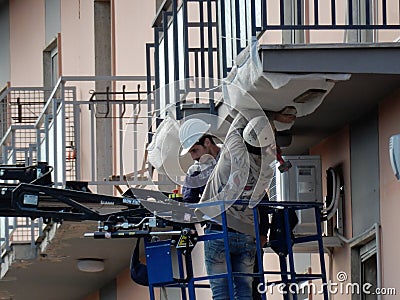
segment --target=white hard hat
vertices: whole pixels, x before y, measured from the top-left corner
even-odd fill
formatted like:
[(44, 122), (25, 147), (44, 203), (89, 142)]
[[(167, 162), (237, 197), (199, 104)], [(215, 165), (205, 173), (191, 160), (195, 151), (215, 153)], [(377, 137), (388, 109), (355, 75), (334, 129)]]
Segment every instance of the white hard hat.
[(188, 120), (184, 122), (180, 128), (179, 133), (179, 138), (182, 146), (182, 150), (180, 154), (182, 156), (186, 154), (190, 149), (209, 129), (211, 125), (210, 125), (200, 119), (194, 118)]
[(265, 147), (272, 144), (274, 141), (274, 134), (272, 129), (266, 116), (257, 116), (249, 121), (249, 122), (244, 129), (243, 133), (243, 137), (245, 141), (249, 144), (254, 147)]

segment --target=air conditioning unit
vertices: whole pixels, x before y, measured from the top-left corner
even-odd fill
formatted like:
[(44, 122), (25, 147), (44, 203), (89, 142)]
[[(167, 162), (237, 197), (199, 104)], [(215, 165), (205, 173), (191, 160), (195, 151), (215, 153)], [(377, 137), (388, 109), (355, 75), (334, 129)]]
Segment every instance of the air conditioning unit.
[[(310, 202), (323, 202), (321, 179), (322, 181), (321, 162), (320, 156), (286, 156), (282, 158), (286, 161), (290, 161), (292, 167), (287, 171), (282, 173), (276, 169), (276, 183), (275, 188), (272, 189), (275, 194), (271, 199), (277, 201)], [(306, 209), (297, 211), (299, 222), (295, 228), (294, 233), (303, 234), (315, 232), (315, 214), (313, 209)]]

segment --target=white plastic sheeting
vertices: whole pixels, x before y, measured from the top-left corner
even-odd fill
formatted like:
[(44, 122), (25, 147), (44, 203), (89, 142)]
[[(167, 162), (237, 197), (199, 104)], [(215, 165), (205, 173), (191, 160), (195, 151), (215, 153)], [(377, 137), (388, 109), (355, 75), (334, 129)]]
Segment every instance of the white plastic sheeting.
[(148, 162), (161, 174), (172, 176), (184, 176), (188, 168), (192, 163), (192, 161), (189, 155), (179, 156), (181, 149), (181, 145), (179, 139), (179, 130), (180, 124), (174, 118), (169, 115), (168, 114), (158, 127), (152, 139), (152, 142), (147, 146), (148, 154)]
[[(263, 72), (262, 64), (258, 54), (258, 43), (255, 38), (251, 44), (239, 54), (232, 69), (227, 78), (223, 80), (223, 103), (222, 107), (228, 107), (228, 109), (219, 109), (219, 120), (227, 120), (229, 115), (234, 118), (237, 110), (246, 115), (253, 113), (260, 114), (263, 110), (277, 112), (288, 106), (294, 106), (297, 111), (297, 117), (305, 116), (315, 111), (334, 86), (336, 82), (350, 79), (350, 74), (327, 74), (323, 73), (301, 74), (271, 73)], [(172, 117), (173, 113), (168, 115), (158, 127), (148, 148), (148, 161), (158, 172), (172, 176), (183, 176), (191, 163), (190, 156), (179, 157), (180, 143), (178, 136), (180, 123)], [(280, 130), (288, 129), (294, 124), (281, 124), (275, 122), (275, 129)], [(159, 96), (165, 99), (165, 93)]]
[(326, 74), (322, 73), (302, 74), (272, 73), (263, 72), (262, 64), (258, 54), (258, 43), (255, 38), (249, 47), (245, 49), (239, 54), (231, 71), (224, 83), (224, 103), (232, 108), (240, 111), (252, 109), (260, 109), (277, 112), (288, 106), (294, 106), (297, 110), (297, 117), (301, 117), (310, 114), (314, 112), (334, 86), (337, 81), (349, 80), (351, 74)]

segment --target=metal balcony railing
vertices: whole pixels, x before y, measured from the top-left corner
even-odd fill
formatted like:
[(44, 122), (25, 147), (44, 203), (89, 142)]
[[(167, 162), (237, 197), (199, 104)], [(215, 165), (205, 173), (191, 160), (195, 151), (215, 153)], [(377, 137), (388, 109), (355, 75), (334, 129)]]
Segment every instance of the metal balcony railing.
[[(145, 76), (107, 76), (103, 77), (95, 76), (71, 76), (61, 77), (35, 124), (38, 140), (38, 156), (42, 161), (46, 161), (54, 167), (53, 175), (56, 186), (65, 186), (66, 181), (86, 181), (91, 187), (109, 186), (146, 185), (152, 180), (145, 175), (144, 159), (148, 130), (148, 124), (152, 122), (148, 107), (148, 103)], [(107, 82), (107, 88), (96, 90), (97, 82)], [(111, 131), (107, 133), (101, 130), (105, 123)], [(109, 152), (98, 152), (103, 147)], [(99, 169), (107, 167), (108, 173)]]
[[(94, 192), (102, 187), (110, 188), (111, 193), (122, 192), (129, 186), (142, 186), (153, 183), (145, 163), (147, 138), (149, 131), (148, 125), (155, 121), (151, 111), (152, 102), (147, 97), (146, 76), (119, 76), (109, 77), (87, 76), (85, 77), (61, 77), (53, 90), (49, 92), (39, 88), (7, 88), (1, 94), (2, 136), (0, 140), (1, 164), (19, 164), (30, 165), (40, 162), (46, 162), (53, 167), (52, 179), (56, 187), (65, 188), (67, 181), (86, 181)], [(44, 224), (42, 219), (31, 220), (27, 218), (6, 217), (0, 219), (0, 278), (7, 270), (9, 263), (5, 263), (8, 259), (6, 255), (12, 250), (11, 245), (16, 243), (31, 244), (34, 249), (39, 238), (44, 238), (45, 226), (54, 226)], [(103, 147), (104, 143), (112, 150), (107, 158), (100, 158), (97, 149)], [(107, 133), (101, 129), (106, 122), (110, 127), (111, 131)], [(107, 89), (97, 88), (99, 82), (106, 82)], [(110, 173), (100, 172), (105, 166), (110, 166)], [(148, 83), (152, 85), (152, 77)]]
[(180, 103), (185, 103), (188, 93), (197, 89), (214, 91), (213, 80), (195, 80), (192, 86), (187, 79), (200, 78), (225, 78), (229, 72), (237, 55), (246, 47), (254, 36), (275, 44), (321, 43), (321, 35), (315, 33), (324, 31), (322, 43), (343, 43), (380, 42), (383, 38), (382, 32), (392, 32), (385, 42), (393, 41), (400, 36), (400, 16), (399, 2), (395, 0), (369, 0), (363, 1), (345, 0), (181, 0), (166, 0), (160, 8), (153, 23), (154, 31), (154, 43), (147, 45), (148, 76), (155, 76), (155, 90), (165, 89), (165, 93), (155, 94), (155, 111), (162, 111), (168, 104), (176, 104), (176, 115), (178, 119), (182, 117)]
[[(394, 9), (399, 9), (399, 4), (397, 1), (385, 0), (371, 0), (361, 1), (347, 0), (343, 1), (333, 0), (322, 1), (318, 0), (279, 0), (279, 2), (269, 0), (252, 0), (250, 1), (245, 1), (245, 6), (251, 5), (253, 20), (258, 20), (254, 16), (261, 11), (261, 20), (256, 21), (253, 27), (253, 32), (268, 30), (298, 30), (302, 29), (311, 30), (327, 30), (342, 29), (347, 30), (351, 29), (360, 30), (380, 29), (384, 30), (393, 29), (400, 29), (399, 22), (399, 14), (390, 20), (391, 16), (390, 12)], [(279, 19), (277, 23), (271, 22), (269, 16), (278, 11)], [(234, 2), (238, 5), (236, 0), (229, 0), (230, 3)], [(288, 14), (291, 18), (288, 22)]]
[(0, 154), (0, 163), (5, 164), (18, 164), (16, 163), (31, 164), (36, 162), (35, 151), (34, 151), (36, 140), (33, 125), (44, 106), (46, 90), (42, 88), (32, 87), (6, 87), (0, 94), (0, 112), (1, 116), (0, 121)]
[(1, 117), (0, 122), (2, 130), (1, 133), (3, 136), (8, 127), (13, 124), (33, 124), (45, 104), (45, 95), (47, 91), (45, 89), (36, 87), (8, 87), (0, 92), (0, 107)]
[[(0, 101), (2, 117), (0, 122), (2, 130), (0, 142), (1, 164), (21, 164), (30, 165), (38, 162), (37, 152), (38, 150), (37, 143), (38, 139), (35, 124), (46, 104), (46, 95), (50, 95), (50, 90), (36, 87), (9, 87), (0, 94)], [(73, 143), (74, 138), (73, 125), (73, 111), (67, 111), (65, 125), (67, 129), (66, 134), (67, 144)], [(65, 93), (65, 97), (69, 98), (73, 97), (74, 89), (66, 89)], [(66, 175), (72, 178), (74, 170), (74, 166), (69, 166), (70, 174)]]
[(33, 164), (37, 162), (36, 147), (36, 131), (33, 124), (24, 124), (18, 125), (11, 125), (6, 132), (0, 142), (0, 150), (2, 155), (0, 160), (2, 164), (21, 164), (28, 165)]

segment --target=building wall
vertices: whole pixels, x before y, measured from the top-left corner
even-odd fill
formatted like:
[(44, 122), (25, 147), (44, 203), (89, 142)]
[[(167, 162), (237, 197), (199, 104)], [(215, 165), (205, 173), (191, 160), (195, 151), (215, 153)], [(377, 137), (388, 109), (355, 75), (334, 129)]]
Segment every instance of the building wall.
[[(357, 43), (368, 36), (368, 42), (392, 42), (400, 38), (400, 34), (398, 30), (372, 30), (368, 32), (364, 31), (348, 30), (310, 30), (305, 32), (304, 36), (300, 38), (296, 43), (302, 43), (301, 38), (306, 43)], [(288, 32), (284, 33), (278, 30), (274, 30), (263, 33), (262, 42), (266, 44), (284, 43), (285, 44), (290, 43), (288, 37), (290, 35), (294, 36), (294, 33), (289, 34)], [(336, 0), (335, 15), (337, 25), (342, 25), (348, 22), (348, 0)], [(330, 1), (319, 1), (319, 25), (328, 25), (332, 24), (331, 11), (331, 6)], [(399, 21), (400, 8), (397, 0), (386, 0), (387, 12), (387, 24), (395, 24)], [(304, 24), (311, 25), (315, 25), (314, 10), (314, 0), (302, 0), (304, 7)], [(267, 17), (269, 24), (279, 24), (279, 1), (268, 1), (267, 11), (268, 11)], [(381, 1), (369, 1), (372, 3), (371, 10), (371, 22), (378, 24), (382, 24), (382, 6)], [(357, 1), (353, 1), (353, 7), (354, 9), (363, 2)], [(354, 14), (353, 21), (357, 25), (356, 17)], [(289, 5), (286, 5), (287, 13), (289, 13)], [(288, 0), (284, 3), (291, 3)], [(288, 25), (290, 18), (287, 18)], [(376, 7), (375, 3), (379, 4)], [(297, 35), (298, 40), (300, 35)]]
[[(146, 76), (146, 43), (153, 43), (153, 33), (152, 24), (156, 11), (156, 5), (155, 1), (123, 0), (124, 1), (114, 1), (113, 12), (113, 30), (114, 34), (113, 53), (113, 75), (122, 76)], [(142, 170), (144, 153), (146, 146), (148, 128), (146, 119), (147, 113), (147, 108), (146, 101), (143, 101), (140, 110), (138, 105), (132, 111), (127, 111), (126, 116), (133, 115), (133, 112), (140, 112), (139, 122), (131, 120), (127, 126), (123, 139), (123, 150), (124, 162), (123, 171), (126, 173)], [(126, 90), (131, 92), (139, 90), (138, 84), (140, 84), (140, 91), (146, 91), (146, 81), (138, 82), (118, 83), (117, 90), (122, 91), (122, 84), (126, 84)], [(137, 132), (137, 138), (139, 142), (134, 148), (133, 132)], [(116, 162), (115, 167), (115, 173), (119, 174), (119, 166)], [(119, 150), (118, 147), (119, 143), (115, 140), (116, 154)], [(131, 155), (132, 151), (138, 154), (134, 160)], [(141, 100), (146, 99), (146, 95), (142, 95)]]
[(377, 110), (376, 108), (371, 111), (350, 125), (350, 151), (351, 173), (351, 181), (352, 193), (351, 197), (352, 207), (353, 236), (357, 236), (364, 232), (374, 224), (379, 221), (379, 160), (378, 137), (378, 119)]
[(61, 31), (60, 28), (60, 19), (61, 21), (60, 14), (60, 8), (61, 0), (45, 0), (45, 16), (46, 20), (45, 29), (45, 43), (48, 44), (55, 38), (56, 38), (58, 33)]
[(81, 300), (99, 300), (99, 292), (96, 292), (92, 294)]
[(153, 43), (153, 34), (152, 23), (156, 12), (155, 1), (127, 0), (114, 1), (115, 11), (115, 50), (115, 64), (114, 69), (115, 75), (146, 75), (146, 43)]
[(149, 291), (147, 287), (142, 286), (138, 285), (132, 281), (130, 277), (130, 273), (129, 269), (125, 269), (117, 278), (117, 300), (144, 299), (142, 300), (149, 299)]
[[(400, 9), (399, 2), (395, 0), (389, 0), (391, 1), (387, 1), (387, 9), (388, 13), (387, 20), (388, 24), (393, 24), (397, 22), (399, 22), (395, 20), (399, 20), (400, 14)], [(377, 34), (379, 42), (391, 42), (399, 39), (400, 37), (400, 32), (397, 30), (386, 30), (384, 31), (382, 30)], [(378, 14), (380, 15), (381, 13), (381, 7), (379, 7), (378, 10)], [(378, 16), (378, 19), (380, 20), (383, 18), (380, 16)]]
[[(115, 280), (106, 285), (97, 291), (89, 295), (81, 300), (113, 300), (111, 299), (120, 300), (144, 300), (149, 299), (149, 292), (148, 287), (138, 285), (131, 280), (129, 268), (127, 268), (118, 275)], [(159, 294), (160, 296), (159, 289), (156, 289), (156, 295), (155, 300), (160, 300)]]
[[(360, 176), (360, 172), (351, 171), (351, 164), (356, 163), (349, 158), (357, 154), (361, 157), (360, 149), (354, 155), (350, 155), (350, 144), (355, 146), (354, 142), (351, 142), (349, 126), (324, 140), (310, 150), (310, 155), (321, 155), (322, 161), (322, 171), (331, 166), (340, 166), (343, 172), (345, 195), (345, 237), (349, 239), (358, 234), (353, 232), (354, 226), (359, 234), (369, 227), (374, 221), (381, 222), (381, 240), (382, 282), (381, 287), (400, 289), (398, 270), (400, 266), (397, 260), (392, 260), (400, 250), (400, 243), (395, 237), (397, 233), (397, 213), (400, 209), (400, 204), (398, 197), (400, 190), (400, 185), (394, 175), (390, 164), (388, 144), (389, 137), (394, 134), (400, 133), (400, 125), (398, 121), (400, 110), (400, 91), (398, 91), (380, 103), (377, 121), (379, 144), (379, 154), (367, 160), (369, 164), (375, 158), (380, 159), (378, 164), (372, 163), (378, 168), (378, 174), (364, 170), (364, 179), (370, 178), (367, 189), (357, 188), (367, 194), (369, 190), (374, 190), (379, 182), (378, 191), (379, 195), (372, 197), (365, 195), (364, 200), (368, 202), (368, 198), (380, 203), (363, 204), (376, 217), (362, 217), (359, 211), (359, 218), (352, 205), (352, 176)], [(348, 274), (350, 283), (351, 277), (351, 258), (349, 246), (345, 244), (343, 247), (334, 249), (332, 259), (332, 270), (329, 275), (335, 283), (337, 273), (342, 270)], [(336, 294), (333, 299), (351, 299), (351, 295)], [(373, 136), (366, 133), (365, 137), (374, 140)], [(389, 299), (394, 296), (383, 296), (382, 299)], [(325, 182), (323, 188), (326, 195)], [(364, 126), (365, 131), (368, 126)], [(361, 199), (357, 205), (361, 204)], [(364, 154), (368, 152), (368, 148)]]
[[(1, 67), (0, 84), (9, 78), (13, 86), (42, 86), (42, 52), (46, 45), (57, 32), (46, 31), (45, 5), (50, 1), (40, 0), (31, 1), (15, 0), (10, 2), (10, 8), (9, 75), (6, 68)], [(395, 179), (390, 167), (387, 142), (390, 135), (400, 132), (400, 124), (397, 117), (400, 112), (400, 92), (383, 101), (379, 108), (379, 192), (380, 204), (379, 208), (382, 236), (383, 287), (397, 287), (400, 291), (398, 270), (400, 266), (400, 261), (393, 259), (400, 250), (400, 243), (397, 238), (397, 213), (400, 209), (398, 198), (400, 190), (400, 183)], [(153, 41), (151, 24), (155, 14), (155, 1), (129, 0), (114, 1), (114, 32), (113, 69), (115, 75), (144, 75), (146, 66), (145, 57), (145, 43)], [(94, 75), (93, 1), (80, 1), (60, 0), (60, 22), (63, 75)], [(343, 171), (345, 191), (345, 237), (352, 238), (351, 174), (350, 167), (350, 139), (349, 128), (345, 127), (337, 133), (322, 141), (310, 150), (311, 155), (321, 155), (323, 171), (332, 166), (340, 166)], [(148, 295), (147, 288), (137, 286), (129, 279), (129, 272), (125, 269), (117, 279), (117, 300), (132, 299), (132, 294), (137, 299), (146, 299)], [(350, 249), (345, 246), (334, 250), (331, 277), (332, 279), (340, 271), (345, 271), (350, 277)], [(92, 86), (82, 84), (78, 92), (82, 95), (87, 95)], [(394, 31), (380, 37), (389, 40), (396, 38), (398, 33)], [(100, 293), (95, 293), (84, 300), (100, 300)], [(312, 41), (323, 41), (321, 36), (314, 34)], [(1, 44), (0, 53), (7, 53), (6, 44)], [(279, 40), (280, 36), (275, 39), (273, 34), (266, 34), (267, 38), (271, 37), (270, 41)], [(345, 295), (336, 295), (335, 299), (351, 299)], [(198, 266), (202, 266), (202, 260), (197, 259)], [(396, 17), (399, 11), (391, 10)], [(0, 14), (0, 24), (5, 20)], [(57, 19), (48, 24), (57, 24)], [(336, 39), (341, 42), (342, 34)], [(0, 30), (6, 30), (1, 25)], [(326, 186), (323, 193), (326, 194)]]
[(9, 6), (8, 1), (2, 1), (0, 4), (0, 66), (1, 64), (0, 73), (0, 89), (7, 85), (6, 84), (10, 77), (10, 35), (9, 12)]
[(10, 80), (12, 86), (42, 86), (43, 71), (42, 62), (42, 52), (44, 48), (45, 40), (45, 19), (44, 0), (27, 1), (21, 0), (17, 0), (9, 2), (10, 8)]
[[(310, 155), (321, 155), (321, 165), (323, 173), (330, 167), (340, 168), (342, 172), (344, 187), (344, 234), (347, 239), (352, 238), (352, 224), (351, 220), (352, 216), (351, 189), (350, 156), (350, 144), (349, 127), (347, 126), (329, 137), (323, 140), (317, 145), (310, 149)], [(351, 278), (351, 273), (350, 248), (347, 244), (342, 247), (334, 249), (331, 258), (326, 262), (331, 264), (330, 273), (328, 277), (336, 283), (336, 275), (340, 271), (344, 271), (349, 277), (349, 281)], [(335, 300), (346, 300), (350, 299), (351, 295), (339, 295), (335, 295)], [(323, 179), (323, 195), (326, 195), (326, 181)]]
[[(111, 36), (109, 37), (112, 49), (110, 55), (112, 75), (121, 76), (146, 76), (146, 42), (151, 42), (153, 38), (153, 33), (151, 25), (155, 12), (155, 1), (148, 1), (144, 2), (136, 0), (137, 1), (111, 1)], [(94, 25), (96, 21), (94, 17), (94, 6), (93, 1), (61, 1), (61, 46), (62, 76), (95, 76), (95, 50)], [(81, 112), (81, 149), (90, 149), (90, 126), (85, 126), (85, 122), (90, 122), (89, 112), (84, 105)], [(90, 82), (69, 82), (68, 85), (76, 86), (78, 100), (89, 100), (91, 90), (96, 90), (94, 80)], [(81, 168), (82, 180), (91, 180), (91, 152), (82, 150), (80, 154), (82, 159), (82, 164)], [(110, 87), (118, 91), (122, 91), (122, 84), (126, 84), (126, 91), (131, 92), (137, 90), (137, 82), (119, 82)], [(144, 141), (147, 136), (147, 123), (146, 127), (140, 128), (139, 141)], [(137, 151), (139, 159), (143, 157), (145, 142), (139, 142)], [(124, 167), (126, 172), (133, 172), (132, 166), (132, 156), (126, 160), (131, 164)], [(117, 164), (117, 157), (114, 157), (115, 169), (113, 174), (119, 174), (119, 164)], [(115, 153), (118, 153), (119, 140), (114, 140)], [(143, 163), (142, 159), (137, 160), (137, 169), (141, 168)], [(141, 91), (145, 90), (146, 86), (145, 82), (141, 82)], [(148, 113), (144, 106), (141, 110), (143, 116)], [(125, 116), (131, 115), (129, 107)], [(114, 136), (119, 137), (119, 132)], [(124, 134), (124, 139), (129, 135)], [(117, 122), (115, 118), (112, 122)], [(146, 98), (143, 94), (142, 99)]]
[[(391, 288), (396, 288), (398, 294), (400, 290), (400, 276), (397, 270), (400, 268), (400, 261), (396, 258), (400, 252), (400, 242), (398, 238), (398, 222), (400, 207), (400, 182), (396, 180), (390, 165), (388, 141), (391, 135), (400, 133), (400, 124), (399, 120), (400, 110), (400, 90), (390, 96), (381, 103), (379, 109), (379, 153), (380, 175), (380, 221), (382, 234), (381, 238), (382, 254), (381, 252), (382, 268), (382, 287)], [(387, 296), (382, 299), (393, 299), (393, 297)]]
[[(346, 41), (347, 33), (343, 30), (335, 30), (331, 31), (321, 30), (311, 30), (307, 35), (306, 41), (313, 43), (341, 43)], [(319, 17), (319, 24), (331, 24), (331, 10), (330, 3), (326, 2), (320, 2)], [(345, 24), (346, 14), (347, 14), (346, 9), (345, 1), (336, 1), (336, 20), (337, 24)], [(306, 0), (305, 2), (308, 9), (306, 21), (309, 24), (315, 24), (314, 13), (314, 1)], [(324, 9), (321, 8), (325, 5)]]
[[(74, 1), (62, 0), (60, 5), (61, 9), (60, 17), (61, 27), (61, 53), (59, 54), (61, 58), (61, 67), (63, 76), (95, 76), (94, 37), (94, 1)], [(89, 180), (92, 160), (90, 149), (90, 138), (91, 140), (90, 126), (84, 124), (91, 119), (88, 107), (84, 106), (82, 110), (80, 134), (81, 144), (81, 158), (82, 162), (81, 171), (82, 180)], [(90, 96), (89, 90), (95, 90), (94, 81), (89, 82), (69, 82), (68, 85), (72, 85), (77, 87), (77, 98), (81, 100), (89, 100)]]
[(94, 75), (94, 38), (93, 1), (75, 1), (61, 0), (61, 43), (62, 71), (62, 75), (67, 76), (73, 76), (82, 75), (80, 76)]

